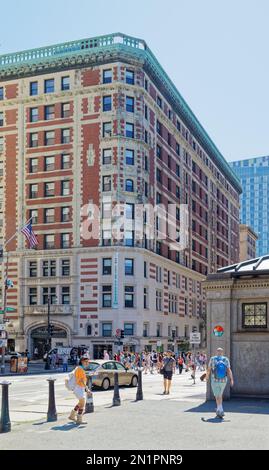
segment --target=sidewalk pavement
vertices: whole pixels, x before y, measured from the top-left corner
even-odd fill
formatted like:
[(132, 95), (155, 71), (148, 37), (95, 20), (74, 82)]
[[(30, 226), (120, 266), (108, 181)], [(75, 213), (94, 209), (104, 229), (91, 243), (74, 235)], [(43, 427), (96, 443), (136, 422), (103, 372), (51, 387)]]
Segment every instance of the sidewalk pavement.
[(47, 423), (43, 420), (29, 424), (13, 425), (12, 432), (1, 435), (0, 444), (0, 449), (4, 450), (34, 449), (77, 450), (81, 449), (94, 450), (118, 450), (122, 449), (135, 450), (153, 449), (164, 450), (212, 449), (269, 449), (269, 401), (233, 400), (225, 404), (226, 417), (223, 421), (215, 418), (213, 402), (206, 403), (199, 401), (193, 403), (178, 401), (166, 396), (163, 400), (125, 401), (118, 407), (105, 406), (97, 408), (95, 412), (84, 416), (85, 424), (78, 426), (74, 423), (69, 421), (66, 416), (60, 416), (57, 422)]

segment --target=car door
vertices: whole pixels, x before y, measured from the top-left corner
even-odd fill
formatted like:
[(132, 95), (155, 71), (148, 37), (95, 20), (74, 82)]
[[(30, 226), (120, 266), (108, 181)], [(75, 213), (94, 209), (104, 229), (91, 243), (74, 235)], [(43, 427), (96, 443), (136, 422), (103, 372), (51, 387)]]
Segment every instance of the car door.
[(104, 363), (103, 363), (102, 367), (105, 372), (103, 375), (105, 377), (109, 378), (110, 384), (112, 386), (114, 386), (114, 374), (116, 370), (115, 364), (114, 361), (108, 361)]
[(116, 371), (118, 372), (119, 380), (119, 385), (129, 385), (130, 379), (130, 377), (126, 369), (121, 363), (117, 362), (115, 362)]

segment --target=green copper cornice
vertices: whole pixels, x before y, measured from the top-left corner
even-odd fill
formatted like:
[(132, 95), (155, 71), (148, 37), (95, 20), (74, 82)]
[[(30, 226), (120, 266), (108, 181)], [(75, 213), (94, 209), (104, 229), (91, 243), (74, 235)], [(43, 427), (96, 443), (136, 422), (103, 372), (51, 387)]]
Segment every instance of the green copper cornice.
[(119, 33), (59, 44), (10, 54), (0, 55), (0, 81), (13, 79), (56, 70), (94, 65), (121, 60), (127, 62), (139, 62), (152, 79), (158, 86), (163, 94), (193, 135), (238, 192), (242, 191), (239, 180), (216, 146), (198, 120), (156, 58), (147, 45), (145, 41)]

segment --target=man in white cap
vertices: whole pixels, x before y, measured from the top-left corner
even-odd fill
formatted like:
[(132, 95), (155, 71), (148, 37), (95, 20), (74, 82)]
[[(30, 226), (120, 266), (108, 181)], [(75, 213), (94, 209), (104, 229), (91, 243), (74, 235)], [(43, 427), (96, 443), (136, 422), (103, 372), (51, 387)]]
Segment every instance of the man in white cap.
[(210, 358), (210, 359), (207, 371), (206, 380), (208, 381), (211, 373), (211, 385), (213, 393), (215, 397), (217, 406), (216, 413), (217, 417), (222, 419), (224, 415), (223, 406), (223, 393), (227, 383), (227, 376), (229, 376), (231, 386), (235, 385), (234, 384), (233, 375), (231, 370), (230, 363), (229, 359), (223, 355), (223, 349), (218, 347), (217, 351), (217, 355)]

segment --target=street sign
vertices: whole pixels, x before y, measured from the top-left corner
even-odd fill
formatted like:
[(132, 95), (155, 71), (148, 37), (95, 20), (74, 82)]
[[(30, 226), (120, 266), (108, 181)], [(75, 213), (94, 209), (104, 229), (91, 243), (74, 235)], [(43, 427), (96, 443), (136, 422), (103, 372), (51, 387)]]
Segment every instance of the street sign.
[(5, 339), (0, 339), (0, 348), (5, 347), (6, 349), (7, 345), (7, 340)]
[(7, 331), (5, 330), (1, 330), (0, 333), (0, 338), (3, 339), (7, 339), (8, 335), (7, 337)]
[(193, 332), (191, 333), (190, 334), (190, 344), (200, 344), (201, 340), (201, 333), (197, 332)]
[[(11, 307), (7, 307), (5, 310), (7, 312), (15, 312), (16, 310), (16, 309)], [(4, 314), (4, 310), (2, 309), (0, 310), (0, 314)]]
[(5, 324), (0, 324), (0, 331), (6, 330), (5, 329)]

